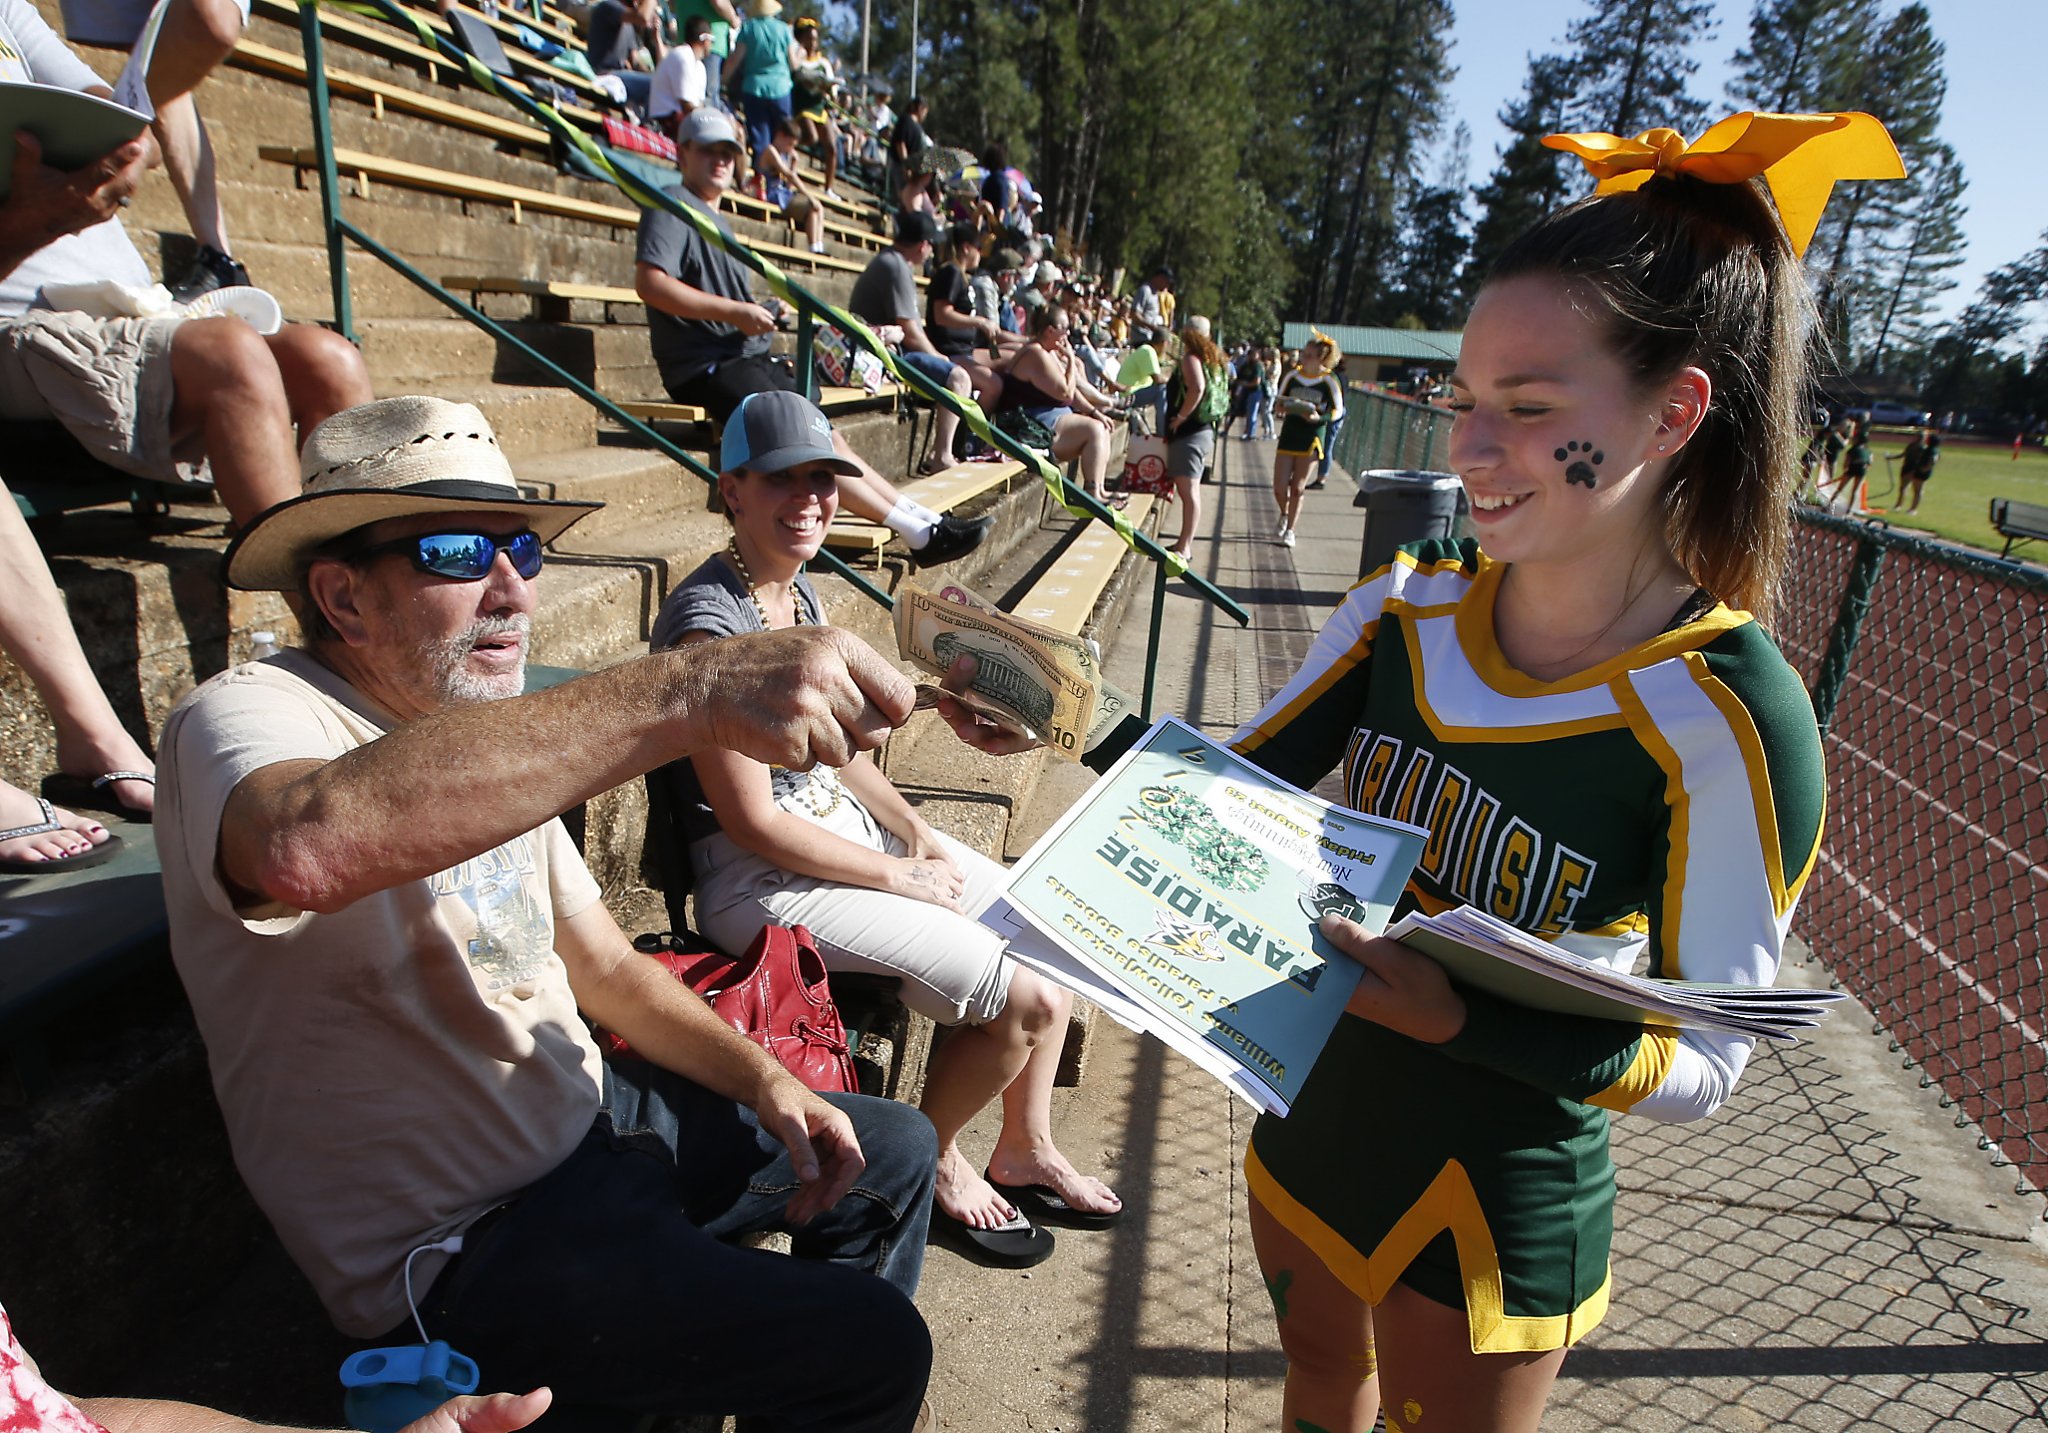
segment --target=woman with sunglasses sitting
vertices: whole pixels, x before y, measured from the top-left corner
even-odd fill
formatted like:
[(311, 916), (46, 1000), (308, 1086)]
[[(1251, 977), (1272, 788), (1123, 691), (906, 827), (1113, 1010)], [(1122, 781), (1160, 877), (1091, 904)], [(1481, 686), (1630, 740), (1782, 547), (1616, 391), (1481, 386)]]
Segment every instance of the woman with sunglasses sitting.
[[(1071, 1003), (1070, 994), (1010, 960), (1000, 937), (974, 919), (1000, 888), (1004, 872), (989, 859), (932, 829), (865, 754), (840, 770), (791, 771), (716, 749), (654, 772), (692, 869), (696, 927), (727, 951), (743, 950), (766, 921), (809, 928), (829, 968), (893, 976), (905, 1005), (951, 1029), (930, 1058), (921, 1106), (937, 1130), (940, 1150), (933, 1227), (970, 1256), (991, 1264), (1026, 1268), (1050, 1255), (1053, 1239), (1025, 1213), (1083, 1228), (1104, 1227), (1120, 1214), (1120, 1201), (1101, 1181), (1079, 1174), (1054, 1145), (1050, 1127), (1051, 1091)], [(837, 477), (853, 469), (832, 447), (828, 420), (800, 394), (760, 393), (745, 399), (724, 432), (719, 491), (733, 531), (729, 542), (668, 594), (652, 642), (659, 649), (749, 632), (825, 622), (824, 611), (802, 568), (819, 551), (838, 504)], [(957, 1143), (966, 1122), (1000, 1094), (1003, 1127), (984, 1173), (975, 1172)]]
[(1108, 501), (1106, 482), (1113, 428), (1113, 400), (1089, 384), (1069, 340), (1070, 318), (1062, 306), (1050, 304), (1032, 311), (1028, 322), (1029, 340), (996, 366), (1004, 385), (996, 406), (995, 424), (1026, 443), (1042, 435), (1055, 461), (1078, 463), (1083, 486), (1097, 501)]

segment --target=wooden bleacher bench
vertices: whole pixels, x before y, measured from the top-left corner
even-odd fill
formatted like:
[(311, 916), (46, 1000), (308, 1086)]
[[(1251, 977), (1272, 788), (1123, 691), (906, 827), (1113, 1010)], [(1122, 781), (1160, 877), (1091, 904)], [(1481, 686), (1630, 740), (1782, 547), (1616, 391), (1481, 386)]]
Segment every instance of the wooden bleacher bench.
[[(443, 70), (460, 70), (459, 64), (418, 43), (384, 22), (360, 20), (334, 10), (323, 10), (320, 20), (324, 29), (348, 39), (355, 46), (421, 66), (429, 79), (438, 80)], [(581, 78), (524, 56), (530, 67), (544, 72), (545, 76), (597, 103), (603, 97)], [(252, 0), (254, 10), (289, 26), (297, 27), (298, 6), (291, 0)], [(557, 107), (566, 118), (585, 127), (601, 127), (602, 115), (579, 104)]]
[[(605, 204), (549, 191), (511, 184), (337, 147), (333, 153), (339, 174), (357, 181), (359, 198), (367, 195), (371, 182), (382, 182), (462, 199), (508, 206), (516, 224), (526, 211), (576, 219), (622, 229), (638, 229), (639, 208)], [(785, 264), (861, 274), (864, 264), (767, 241), (749, 241), (747, 247)], [(318, 168), (318, 156), (314, 148), (265, 145), (258, 151), (264, 160), (290, 165), (302, 173)]]
[(2005, 540), (2001, 557), (2009, 557), (2015, 544), (2048, 539), (2048, 506), (2027, 503), (2005, 498), (1994, 498), (1990, 500), (1989, 513), (1991, 525)]
[[(410, 114), (545, 153), (550, 149), (550, 135), (538, 127), (418, 92), (329, 64), (326, 69), (331, 95), (367, 101), (380, 119), (386, 110)], [(239, 67), (303, 85), (308, 77), (304, 56), (246, 39), (239, 40), (229, 59)]]
[[(870, 394), (864, 387), (828, 387), (820, 388), (818, 399), (819, 410), (832, 416), (893, 406), (897, 395), (891, 390)], [(709, 411), (701, 406), (654, 400), (618, 401), (618, 406), (629, 415), (650, 423), (696, 424), (710, 421)]]
[[(1115, 576), (1128, 547), (1111, 526), (1095, 520), (1082, 524), (1057, 558), (1013, 609), (1015, 615), (1078, 635), (1083, 633), (1099, 599)], [(1157, 499), (1148, 493), (1131, 496), (1122, 513), (1134, 528), (1142, 528), (1160, 506)]]
[[(1006, 489), (1014, 478), (1025, 471), (1022, 463), (1009, 461), (964, 463), (909, 482), (906, 492), (921, 504), (943, 514), (957, 509), (983, 494)], [(843, 515), (836, 518), (828, 530), (825, 545), (840, 554), (879, 554), (895, 536), (891, 529), (857, 516)]]

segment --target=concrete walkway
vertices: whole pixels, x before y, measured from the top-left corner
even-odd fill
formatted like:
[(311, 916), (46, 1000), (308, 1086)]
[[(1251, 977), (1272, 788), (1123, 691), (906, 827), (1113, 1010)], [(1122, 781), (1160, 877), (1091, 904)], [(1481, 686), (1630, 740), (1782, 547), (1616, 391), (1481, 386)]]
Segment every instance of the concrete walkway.
[[(2014, 1197), (2011, 1171), (1995, 1170), (1857, 1009), (1842, 1009), (1809, 1044), (1759, 1052), (1733, 1102), (1708, 1124), (1680, 1128), (1618, 1118), (1615, 1142), (1621, 1184), (1613, 1309), (1567, 1362), (1545, 1425), (1550, 1430), (1843, 1429), (2040, 1429), (2048, 1426), (2048, 1235), (2038, 1199)], [(1054, 1259), (1028, 1273), (985, 1271), (935, 1247), (921, 1299), (939, 1342), (933, 1396), (945, 1428), (960, 1430), (1190, 1430), (1259, 1433), (1277, 1429), (1283, 1365), (1245, 1223), (1240, 1162), (1251, 1113), (1162, 1046), (1099, 1021), (1080, 1088), (1057, 1091), (1056, 1131), (1077, 1165), (1105, 1172), (1126, 1196), (1128, 1217), (1107, 1233), (1063, 1232)], [(1355, 576), (1362, 516), (1341, 473), (1308, 501), (1297, 548), (1274, 544), (1270, 443), (1225, 442), (1220, 485), (1207, 487), (1196, 568), (1250, 607), (1255, 621), (1244, 630), (1177, 590), (1167, 600), (1159, 705), (1221, 735), (1243, 720), (1299, 662), (1317, 625)], [(1140, 594), (1109, 657), (1112, 674), (1134, 694), (1142, 683), (1148, 594)], [(1052, 771), (1018, 826), (1026, 843), (1070, 802), (1086, 776)], [(995, 1127), (986, 1117), (966, 1138), (971, 1153), (988, 1149)], [(1824, 981), (1812, 963), (1793, 962), (1787, 981)]]

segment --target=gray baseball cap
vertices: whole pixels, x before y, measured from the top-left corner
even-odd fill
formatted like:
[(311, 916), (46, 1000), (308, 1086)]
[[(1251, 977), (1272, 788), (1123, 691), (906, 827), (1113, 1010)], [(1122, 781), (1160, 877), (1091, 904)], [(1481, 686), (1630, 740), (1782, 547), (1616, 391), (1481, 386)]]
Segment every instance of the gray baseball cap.
[(729, 116), (709, 105), (700, 105), (684, 118), (679, 128), (678, 143), (708, 146), (728, 144), (738, 147), (742, 142)]
[(828, 462), (836, 473), (858, 475), (861, 468), (834, 449), (832, 425), (819, 408), (799, 393), (784, 391), (761, 391), (745, 397), (730, 416), (721, 438), (720, 471), (729, 472), (741, 469), (771, 474), (814, 461)]

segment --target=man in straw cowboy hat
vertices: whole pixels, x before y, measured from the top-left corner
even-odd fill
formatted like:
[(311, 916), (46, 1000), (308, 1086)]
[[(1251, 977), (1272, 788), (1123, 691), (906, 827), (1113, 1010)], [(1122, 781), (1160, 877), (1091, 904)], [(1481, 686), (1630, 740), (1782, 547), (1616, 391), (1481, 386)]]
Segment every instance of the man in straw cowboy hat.
[[(469, 405), (405, 396), (338, 413), (310, 437), (303, 494), (258, 518), (228, 549), (230, 586), (300, 594), (307, 645), (219, 675), (178, 706), (163, 731), (159, 833), (175, 960), (198, 1017), (239, 1169), (342, 1332), (365, 1338), (444, 1338), (494, 1377), (546, 1382), (560, 1409), (757, 1414), (783, 1429), (909, 1430), (929, 1371), (930, 1338), (910, 1299), (920, 1272), (935, 1155), (932, 1127), (907, 1106), (809, 1091), (622, 936), (556, 814), (661, 763), (718, 746), (791, 767), (844, 763), (910, 714), (912, 686), (858, 640), (824, 626), (654, 655), (521, 697), (543, 547), (597, 504), (523, 499), (483, 416)], [(776, 1226), (792, 1230), (796, 1259), (733, 1247), (730, 1237)], [(623, 1035), (645, 1062), (602, 1060), (583, 1018)], [(808, 1323), (795, 1379), (781, 1330), (792, 1311), (832, 1309)], [(800, 462), (818, 442), (800, 432), (783, 444)]]

